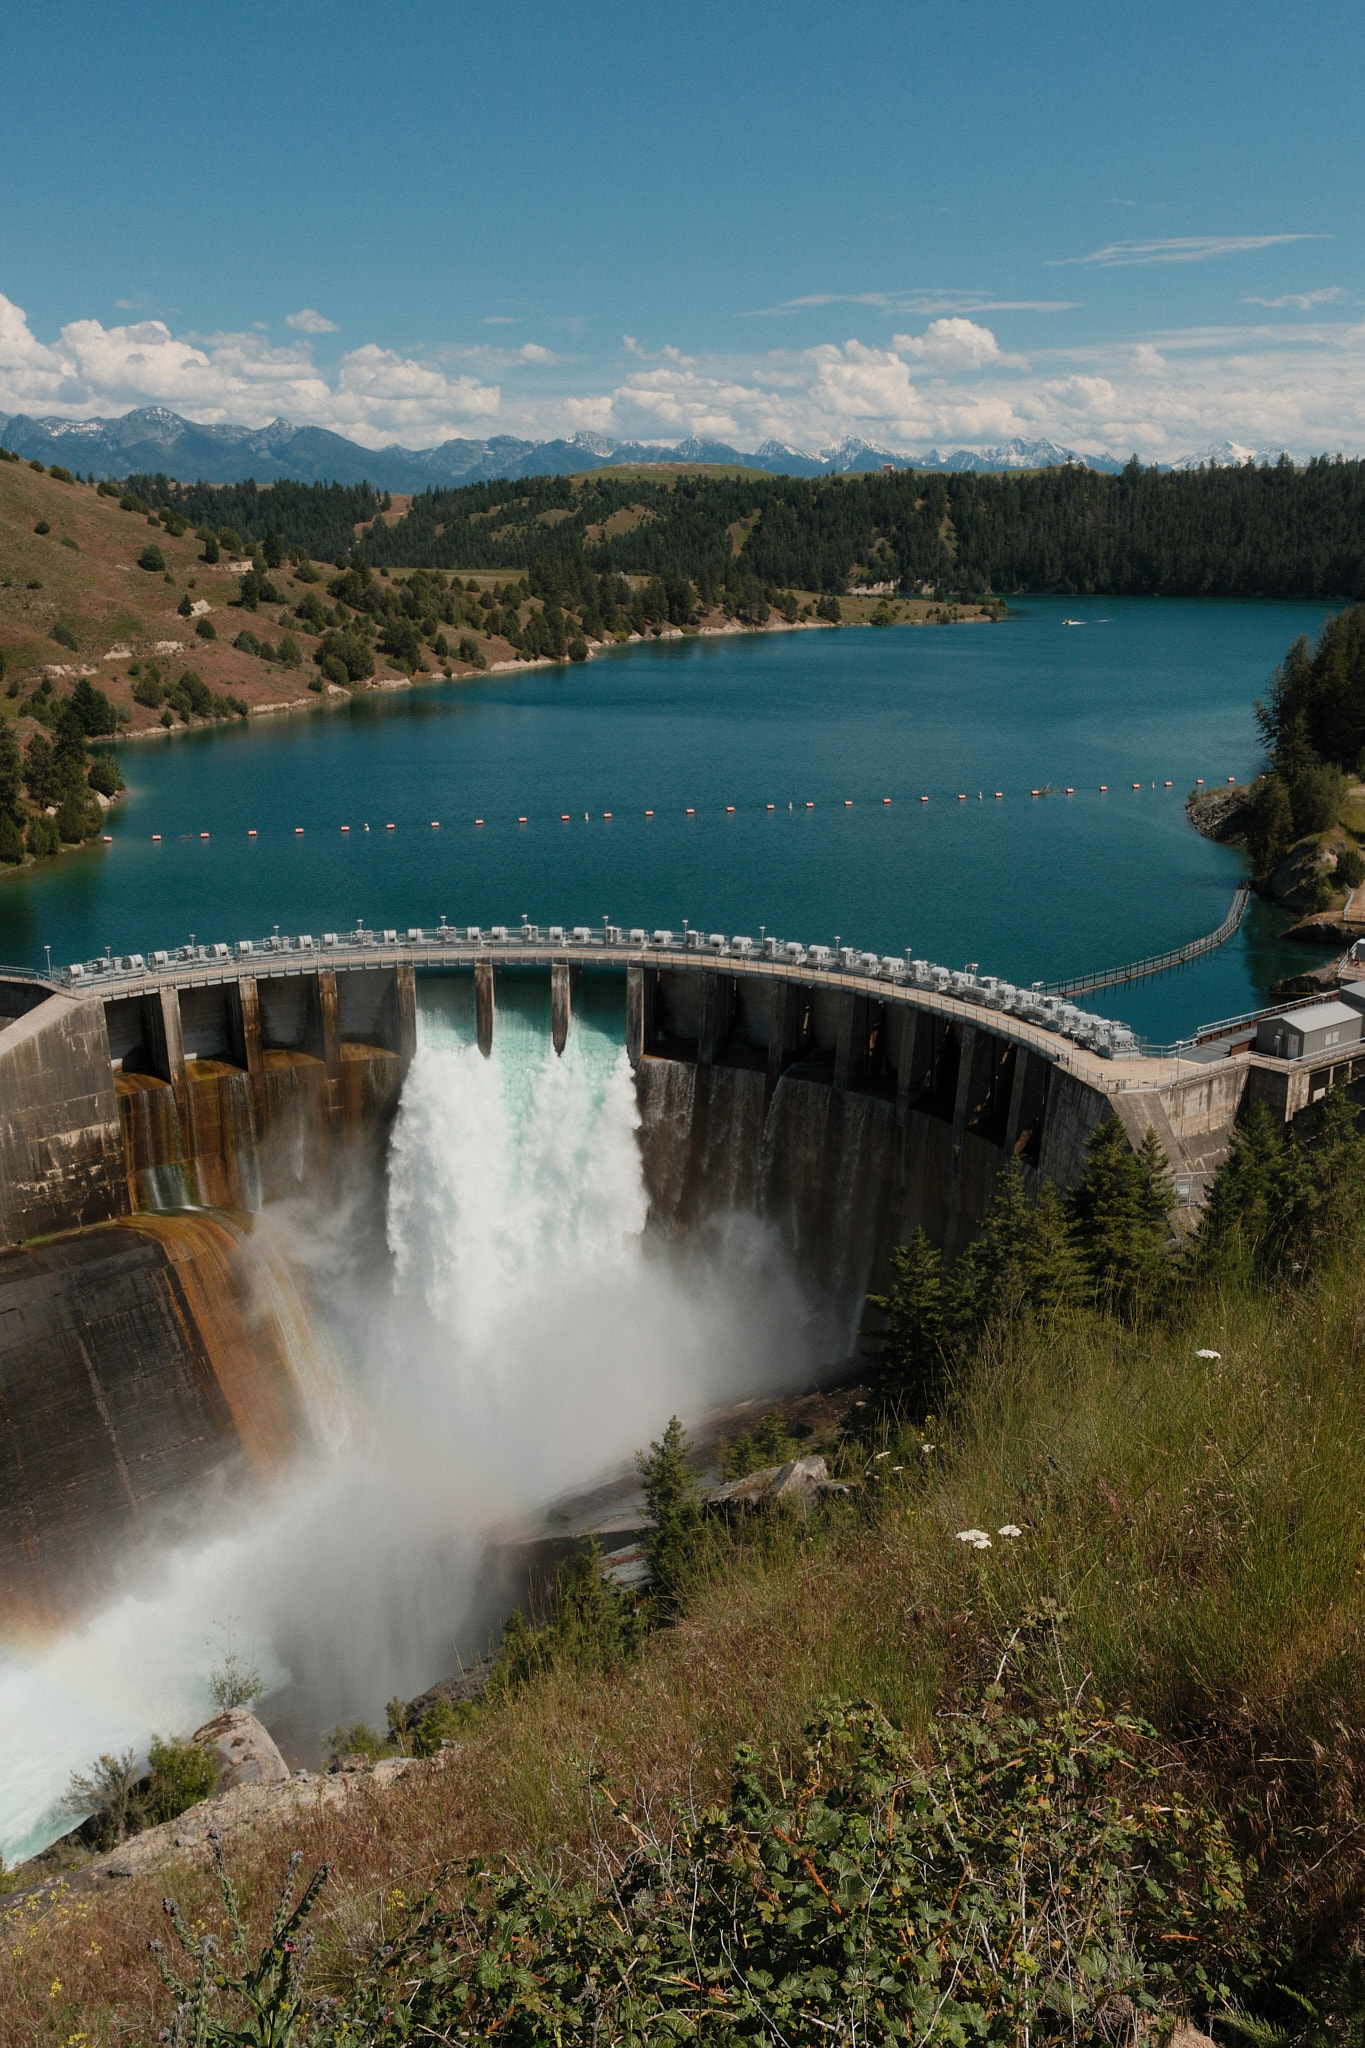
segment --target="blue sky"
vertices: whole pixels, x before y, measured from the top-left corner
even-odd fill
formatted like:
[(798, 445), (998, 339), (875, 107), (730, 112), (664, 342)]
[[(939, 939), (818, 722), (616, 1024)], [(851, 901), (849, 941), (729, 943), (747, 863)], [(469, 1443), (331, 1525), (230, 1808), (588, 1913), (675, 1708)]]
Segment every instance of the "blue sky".
[(1365, 12), (1357, 5), (1029, 0), (1009, 4), (743, 4), (425, 5), (257, 4), (211, 9), (45, 3), (5, 8), (0, 33), (7, 106), (0, 132), (0, 410), (90, 416), (161, 402), (197, 420), (309, 420), (376, 444), (431, 445), (452, 435), (596, 433), (673, 440), (695, 431), (751, 448), (768, 436), (811, 447), (854, 435), (909, 451), (1026, 436), (1165, 459), (1226, 437), (1245, 447), (1365, 452), (1365, 269), (1361, 226)]

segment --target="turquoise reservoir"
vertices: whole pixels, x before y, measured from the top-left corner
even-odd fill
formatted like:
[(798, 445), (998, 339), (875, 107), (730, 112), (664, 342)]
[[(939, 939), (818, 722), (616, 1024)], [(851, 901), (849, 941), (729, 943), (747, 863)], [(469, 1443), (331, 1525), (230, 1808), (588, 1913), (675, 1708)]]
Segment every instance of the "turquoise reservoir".
[[(903, 951), (1028, 982), (1124, 962), (1178, 945), (1219, 924), (1245, 866), (1239, 854), (1198, 838), (1182, 811), (1188, 788), (1256, 772), (1253, 700), (1297, 633), (1315, 635), (1333, 607), (1302, 602), (1022, 600), (1001, 625), (812, 631), (695, 639), (620, 649), (586, 664), (360, 697), (336, 710), (121, 747), (130, 794), (111, 827), (112, 841), (0, 882), (0, 959), (38, 965), (121, 951), (305, 930), (520, 921), (708, 928)], [(1268, 982), (1319, 957), (1277, 937), (1287, 920), (1257, 906), (1227, 948), (1169, 976), (1105, 992), (1095, 1005), (1159, 1041), (1258, 1003)]]

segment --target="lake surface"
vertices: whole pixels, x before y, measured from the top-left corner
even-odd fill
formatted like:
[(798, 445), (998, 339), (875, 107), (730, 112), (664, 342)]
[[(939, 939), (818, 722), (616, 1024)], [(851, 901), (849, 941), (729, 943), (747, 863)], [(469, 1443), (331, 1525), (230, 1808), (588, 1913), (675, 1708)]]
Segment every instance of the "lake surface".
[[(1219, 924), (1245, 867), (1241, 856), (1195, 835), (1182, 810), (1188, 788), (1256, 772), (1253, 700), (1297, 633), (1315, 634), (1334, 607), (1299, 602), (1022, 600), (1001, 625), (804, 632), (675, 641), (616, 650), (587, 664), (358, 698), (335, 710), (121, 746), (130, 798), (114, 816), (113, 841), (0, 883), (0, 960), (41, 966), (116, 951), (355, 926), (540, 922), (701, 927), (913, 953), (1027, 983), (1133, 960), (1177, 945)], [(1254, 905), (1237, 940), (1176, 973), (1102, 993), (1095, 1005), (1159, 1042), (1258, 1004), (1269, 981), (1321, 956), (1279, 940), (1285, 917)], [(1075, 795), (1029, 796), (1044, 785)]]

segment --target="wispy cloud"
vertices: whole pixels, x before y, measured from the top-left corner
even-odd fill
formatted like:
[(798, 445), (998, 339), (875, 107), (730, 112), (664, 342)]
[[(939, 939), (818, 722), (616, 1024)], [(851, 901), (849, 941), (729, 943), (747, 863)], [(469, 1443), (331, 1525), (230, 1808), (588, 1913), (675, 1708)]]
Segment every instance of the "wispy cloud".
[(495, 315), (483, 317), (481, 324), (498, 326), (520, 324), (519, 320), (516, 316)]
[(1048, 267), (1079, 265), (1098, 267), (1118, 267), (1143, 264), (1198, 262), (1225, 255), (1259, 250), (1278, 244), (1330, 237), (1299, 232), (1255, 236), (1202, 236), (1113, 243), (1083, 256), (1061, 259), (1044, 259)]
[(1274, 309), (1293, 308), (1306, 311), (1317, 305), (1336, 303), (1346, 299), (1348, 295), (1344, 287), (1328, 287), (1305, 293), (1292, 293), (1270, 298), (1244, 294), (1242, 303)]
[(287, 316), (285, 324), (293, 331), (312, 335), (339, 332), (338, 325), (313, 308), (306, 307)]
[(1074, 310), (1079, 301), (1001, 299), (981, 290), (954, 290), (942, 288), (853, 294), (821, 293), (801, 296), (770, 307), (746, 310), (735, 317), (744, 318), (784, 317), (810, 309), (833, 305), (863, 306), (895, 313), (934, 315), (996, 311), (1056, 312)]

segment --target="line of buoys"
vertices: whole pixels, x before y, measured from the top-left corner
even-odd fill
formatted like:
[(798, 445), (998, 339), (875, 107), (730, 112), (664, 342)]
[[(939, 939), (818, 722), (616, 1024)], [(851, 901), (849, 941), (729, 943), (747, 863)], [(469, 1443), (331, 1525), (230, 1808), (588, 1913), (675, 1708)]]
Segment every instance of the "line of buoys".
[[(1045, 787), (1034, 787), (1029, 790), (1030, 798), (1040, 798), (1049, 793)], [(736, 804), (726, 804), (723, 811), (728, 815), (736, 815), (738, 808)], [(306, 827), (297, 826), (292, 829), (295, 837), (305, 837)], [(517, 824), (529, 824), (529, 814), (517, 814)], [(1173, 788), (1173, 780), (1166, 777), (1159, 786), (1168, 790)], [(842, 799), (843, 808), (855, 808), (856, 799)], [(765, 802), (765, 812), (774, 813), (778, 807), (774, 802)], [(253, 839), (259, 836), (258, 828), (247, 828), (246, 836)], [(1004, 800), (1006, 792), (996, 789), (992, 794), (996, 801)], [(560, 823), (572, 822), (572, 813), (560, 813)], [(348, 823), (338, 827), (340, 833), (349, 835), (353, 829)], [(925, 792), (918, 798), (922, 805), (930, 804), (931, 796)], [(817, 808), (815, 800), (803, 800), (806, 811)], [(604, 821), (612, 821), (615, 813), (606, 810), (600, 815)], [(388, 821), (383, 828), (390, 833), (397, 829), (395, 821)], [(696, 806), (686, 806), (686, 817), (697, 816)], [(884, 807), (891, 807), (894, 800), (887, 795), (880, 800)], [(153, 843), (161, 843), (163, 836), (160, 832), (149, 835)], [(643, 810), (645, 818), (653, 818), (656, 814), (653, 807)], [(957, 802), (967, 802), (967, 792), (957, 792)], [(1098, 793), (1108, 794), (1110, 785), (1099, 784)], [(1205, 777), (1196, 778), (1195, 787), (1206, 787)], [(1237, 777), (1228, 775), (1226, 784), (1236, 787)], [(1139, 782), (1132, 782), (1132, 791), (1140, 792), (1144, 786)], [(432, 830), (440, 829), (441, 820), (433, 819), (430, 824)], [(208, 840), (211, 835), (207, 830), (198, 834), (199, 840)], [(1066, 785), (1064, 794), (1075, 795), (1074, 785)], [(477, 827), (485, 824), (484, 817), (476, 817), (473, 822)], [(584, 822), (591, 822), (591, 814), (584, 812)], [(978, 800), (984, 800), (985, 790), (978, 792)], [(361, 828), (368, 833), (372, 827), (367, 823)], [(1150, 786), (1154, 791), (1159, 785), (1153, 780)], [(103, 836), (112, 844), (112, 834)], [(788, 802), (789, 811), (795, 806)]]

